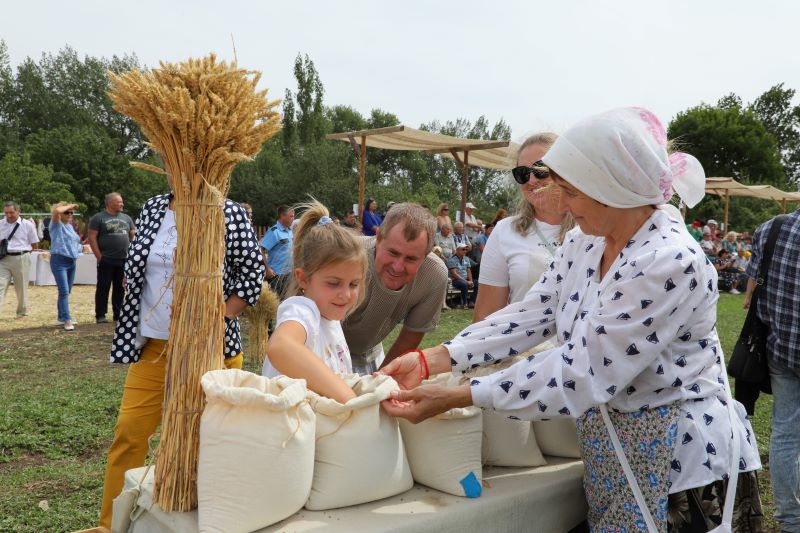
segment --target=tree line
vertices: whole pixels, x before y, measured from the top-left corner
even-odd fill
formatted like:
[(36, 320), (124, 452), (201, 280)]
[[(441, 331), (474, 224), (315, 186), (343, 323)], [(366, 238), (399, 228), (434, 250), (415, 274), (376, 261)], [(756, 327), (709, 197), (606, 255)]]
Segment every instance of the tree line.
[[(147, 198), (168, 189), (163, 177), (129, 166), (130, 160), (159, 164), (136, 124), (114, 110), (108, 95), (108, 73), (144, 67), (134, 54), (109, 59), (83, 56), (68, 46), (54, 54), (44, 53), (38, 60), (28, 57), (13, 70), (6, 44), (0, 40), (0, 199), (18, 201), (25, 211), (47, 211), (50, 204), (62, 200), (77, 202), (88, 215), (101, 210), (104, 194), (115, 189), (125, 197), (127, 211), (134, 214)], [(229, 197), (252, 204), (256, 225), (272, 224), (276, 206), (304, 201), (310, 194), (322, 201), (340, 216), (357, 200), (358, 158), (349, 143), (326, 141), (327, 133), (385, 127), (401, 124), (397, 114), (374, 108), (366, 117), (348, 105), (326, 105), (323, 83), (310, 57), (298, 55), (293, 66), (296, 87), (283, 95), (283, 131), (266, 142), (255, 159), (235, 168)], [(669, 123), (668, 132), (681, 149), (697, 156), (709, 176), (729, 176), (748, 184), (770, 184), (786, 190), (796, 190), (800, 175), (800, 106), (792, 104), (796, 90), (777, 84), (748, 104), (732, 93), (712, 105), (703, 103), (680, 113)], [(417, 201), (435, 208), (441, 201), (459, 205), (461, 171), (451, 159), (425, 153), (369, 149), (366, 169), (367, 195), (383, 206), (389, 201)], [(498, 208), (513, 205), (514, 187), (505, 172), (471, 167), (469, 199), (476, 204), (478, 214), (489, 219)], [(473, 119), (432, 120), (417, 127), (423, 130), (466, 138), (510, 140), (512, 131), (504, 119), (492, 124), (483, 116)], [(773, 202), (737, 197), (731, 204), (731, 224), (734, 229), (749, 230), (779, 211)], [(721, 218), (721, 200), (709, 197), (687, 214), (687, 218)]]

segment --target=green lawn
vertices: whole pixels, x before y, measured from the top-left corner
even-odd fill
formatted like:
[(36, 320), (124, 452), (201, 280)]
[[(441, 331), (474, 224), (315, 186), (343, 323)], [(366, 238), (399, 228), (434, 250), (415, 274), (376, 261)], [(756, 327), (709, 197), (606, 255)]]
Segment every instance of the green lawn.
[[(59, 330), (31, 330), (12, 333), (0, 327), (0, 531), (74, 531), (96, 525), (101, 497), (105, 452), (112, 435), (125, 374), (124, 366), (107, 364), (107, 349), (111, 340), (111, 328), (83, 328), (79, 333), (67, 337)], [(730, 352), (744, 318), (741, 306), (742, 297), (722, 294), (719, 306), (719, 330), (725, 352)], [(423, 346), (431, 346), (452, 337), (470, 322), (471, 313), (464, 311), (449, 311), (444, 313), (438, 330), (426, 336)], [(765, 461), (769, 438), (771, 396), (761, 398), (753, 422)], [(767, 475), (762, 475), (764, 502), (771, 526), (771, 492)]]

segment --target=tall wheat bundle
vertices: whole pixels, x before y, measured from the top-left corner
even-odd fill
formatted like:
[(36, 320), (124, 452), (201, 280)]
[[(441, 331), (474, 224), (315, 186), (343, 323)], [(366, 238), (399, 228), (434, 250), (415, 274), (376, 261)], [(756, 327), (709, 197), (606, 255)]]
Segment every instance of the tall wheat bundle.
[(280, 101), (267, 101), (267, 91), (255, 90), (261, 74), (237, 68), (236, 63), (218, 62), (213, 54), (204, 58), (175, 64), (162, 62), (159, 68), (148, 71), (135, 70), (121, 75), (109, 74), (112, 82), (110, 94), (116, 109), (134, 119), (147, 137), (150, 145), (162, 158), (173, 181), (174, 203), (178, 241), (175, 255), (173, 298), (168, 346), (162, 437), (155, 472), (155, 500), (166, 511), (189, 511), (197, 506), (196, 478), (200, 416), (205, 402), (199, 379), (206, 371), (223, 368), (224, 330), (224, 308), (222, 273), (225, 252), (224, 201), (230, 186), (230, 174), (236, 164), (257, 154), (263, 142), (280, 130), (279, 115), (274, 109)]

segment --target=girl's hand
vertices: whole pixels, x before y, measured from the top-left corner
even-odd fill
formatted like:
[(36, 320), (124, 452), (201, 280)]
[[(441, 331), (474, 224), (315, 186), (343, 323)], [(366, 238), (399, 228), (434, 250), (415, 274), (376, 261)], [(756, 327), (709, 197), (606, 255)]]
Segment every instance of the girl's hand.
[(381, 369), (378, 373), (392, 377), (397, 382), (401, 389), (407, 390), (417, 387), (422, 381), (424, 371), (422, 368), (419, 354), (416, 352), (409, 352), (396, 358), (387, 365)]
[(463, 385), (455, 387), (445, 387), (438, 385), (426, 385), (409, 390), (392, 391), (390, 399), (381, 402), (384, 410), (392, 416), (405, 418), (415, 424), (456, 407), (464, 407), (472, 405), (470, 385)]

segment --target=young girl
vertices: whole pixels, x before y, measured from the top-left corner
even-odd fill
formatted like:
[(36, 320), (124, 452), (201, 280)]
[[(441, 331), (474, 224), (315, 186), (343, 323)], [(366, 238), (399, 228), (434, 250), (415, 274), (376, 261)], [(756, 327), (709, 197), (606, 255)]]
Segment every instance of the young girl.
[(287, 293), (290, 297), (280, 304), (277, 314), (276, 328), (269, 341), (268, 356), (264, 362), (262, 374), (269, 377), (281, 374), (306, 380), (309, 389), (343, 403), (355, 397), (355, 393), (336, 374), (352, 373), (352, 363), (340, 322), (357, 304), (361, 296), (361, 288), (367, 268), (367, 257), (359, 238), (346, 228), (333, 224), (327, 209), (316, 200), (304, 206), (305, 211), (294, 231), (293, 254), (293, 277)]

